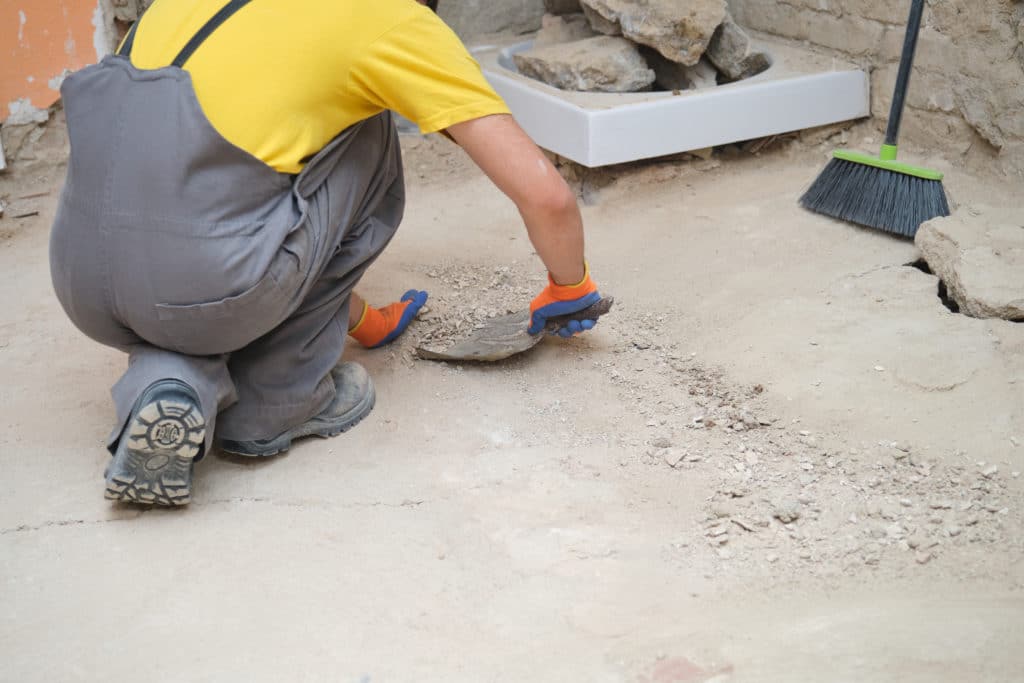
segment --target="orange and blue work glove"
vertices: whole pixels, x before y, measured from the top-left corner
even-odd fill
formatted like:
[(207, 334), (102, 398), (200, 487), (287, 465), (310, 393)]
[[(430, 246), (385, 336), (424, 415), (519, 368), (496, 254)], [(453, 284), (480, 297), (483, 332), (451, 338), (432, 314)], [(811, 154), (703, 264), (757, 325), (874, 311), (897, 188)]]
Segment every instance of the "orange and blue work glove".
[[(596, 285), (591, 278), (589, 265), (585, 264), (585, 274), (582, 281), (574, 285), (559, 285), (549, 276), (549, 285), (531, 302), (531, 322), (528, 332), (533, 335), (539, 334), (545, 329), (548, 319), (581, 311), (598, 302), (601, 298)], [(591, 329), (596, 325), (597, 320), (572, 320), (551, 333), (567, 338)]]
[(378, 309), (371, 307), (365, 303), (360, 321), (347, 332), (365, 348), (379, 348), (392, 342), (404, 332), (426, 302), (429, 294), (424, 291), (410, 290), (402, 296), (400, 301)]

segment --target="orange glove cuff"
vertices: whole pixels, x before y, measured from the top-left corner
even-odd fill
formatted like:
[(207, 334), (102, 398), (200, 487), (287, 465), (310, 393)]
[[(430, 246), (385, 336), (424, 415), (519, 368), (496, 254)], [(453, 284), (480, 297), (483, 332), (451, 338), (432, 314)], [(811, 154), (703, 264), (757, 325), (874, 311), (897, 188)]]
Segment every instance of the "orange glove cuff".
[(548, 277), (549, 285), (531, 302), (531, 312), (550, 304), (558, 302), (570, 301), (581, 298), (599, 290), (596, 284), (591, 278), (589, 264), (584, 261), (585, 269), (584, 277), (579, 283), (572, 285), (560, 285), (555, 282), (549, 273)]

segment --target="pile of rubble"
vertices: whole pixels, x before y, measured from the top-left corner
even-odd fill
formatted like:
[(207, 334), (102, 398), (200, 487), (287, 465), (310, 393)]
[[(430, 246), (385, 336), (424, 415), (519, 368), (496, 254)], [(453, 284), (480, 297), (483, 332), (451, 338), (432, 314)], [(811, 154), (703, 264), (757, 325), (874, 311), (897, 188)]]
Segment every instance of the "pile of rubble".
[(548, 13), (532, 48), (514, 56), (520, 73), (564, 90), (619, 93), (655, 90), (678, 91), (704, 88), (748, 78), (768, 69), (768, 57), (754, 48), (748, 35), (728, 14), (725, 0), (544, 0)]

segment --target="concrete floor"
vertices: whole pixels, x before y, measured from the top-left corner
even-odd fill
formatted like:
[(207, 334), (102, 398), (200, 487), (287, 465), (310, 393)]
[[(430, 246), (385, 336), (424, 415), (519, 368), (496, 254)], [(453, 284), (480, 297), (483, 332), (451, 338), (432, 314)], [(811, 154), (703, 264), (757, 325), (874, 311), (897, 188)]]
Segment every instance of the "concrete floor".
[[(123, 509), (102, 500), (103, 442), (113, 415), (106, 392), (124, 366), (123, 356), (87, 341), (65, 320), (50, 290), (46, 249), (61, 170), (40, 168), (0, 186), (7, 194), (46, 190), (38, 217), (0, 222), (0, 408), (0, 468), (6, 485), (0, 513), (0, 680), (24, 682), (141, 678), (160, 681), (724, 681), (1014, 681), (1024, 666), (1021, 482), (1010, 475), (1024, 466), (1024, 399), (1024, 326), (954, 316), (934, 297), (935, 280), (902, 265), (916, 258), (912, 244), (803, 213), (794, 200), (821, 167), (815, 150), (790, 148), (759, 157), (653, 167), (627, 173), (584, 210), (594, 277), (623, 304), (618, 316), (574, 344), (547, 342), (528, 357), (494, 367), (460, 369), (409, 359), (412, 337), (393, 350), (349, 353), (372, 370), (379, 404), (368, 420), (343, 438), (304, 443), (284, 457), (256, 463), (214, 455), (200, 465), (193, 505), (182, 511)], [(832, 534), (815, 532), (801, 541), (814, 555), (763, 562), (757, 552), (726, 560), (707, 549), (701, 524), (723, 474), (714, 466), (675, 470), (646, 456), (653, 418), (682, 447), (697, 436), (688, 428), (693, 382), (666, 382), (660, 366), (630, 343), (654, 319), (658, 339), (709, 372), (716, 396), (757, 384), (767, 388), (757, 407), (779, 419), (778, 438), (794, 445), (810, 431), (831, 454), (897, 440), (940, 463), (999, 463), (1004, 512), (977, 543), (948, 542), (942, 554), (922, 565), (889, 546), (878, 565), (831, 560)], [(366, 296), (379, 303), (417, 286), (452, 299), (474, 296), (424, 274), (435, 263), (536, 268), (515, 212), (447, 143), (408, 139), (409, 210), (401, 235), (363, 283)], [(1011, 203), (1014, 188), (951, 175), (960, 202)], [(736, 437), (714, 430), (699, 442), (711, 459), (736, 448)], [(826, 505), (846, 484), (814, 483)], [(769, 498), (776, 473), (768, 467), (760, 494)], [(613, 370), (633, 384), (612, 383)]]

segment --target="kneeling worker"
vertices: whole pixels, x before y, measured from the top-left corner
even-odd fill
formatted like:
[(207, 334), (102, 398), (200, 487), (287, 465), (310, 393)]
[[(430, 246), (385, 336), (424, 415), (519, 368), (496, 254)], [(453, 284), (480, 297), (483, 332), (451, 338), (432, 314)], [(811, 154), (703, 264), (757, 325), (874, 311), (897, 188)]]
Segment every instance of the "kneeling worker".
[[(388, 307), (370, 308), (353, 289), (396, 232), (405, 207), (401, 154), (390, 110), (416, 121), (423, 133), (445, 131), (516, 205), (551, 282), (532, 303), (531, 333), (540, 333), (548, 317), (581, 311), (600, 297), (585, 265), (582, 221), (574, 195), (547, 159), (515, 122), (461, 42), (431, 9), (413, 0), (156, 0), (127, 36), (118, 53), (67, 78), (62, 89), (71, 145), (67, 177), (51, 239), (51, 268), (56, 294), (73, 323), (93, 340), (130, 353), (129, 368), (112, 389), (117, 419), (107, 445), (114, 455), (106, 476), (106, 498), (147, 504), (184, 505), (191, 499), (193, 464), (215, 445), (230, 453), (258, 457), (282, 453), (300, 436), (337, 436), (369, 414), (376, 400), (372, 382), (361, 365), (339, 362), (348, 334), (368, 348), (388, 344), (404, 331), (427, 297), (412, 289)], [(594, 326), (592, 320), (559, 331), (568, 335)]]

